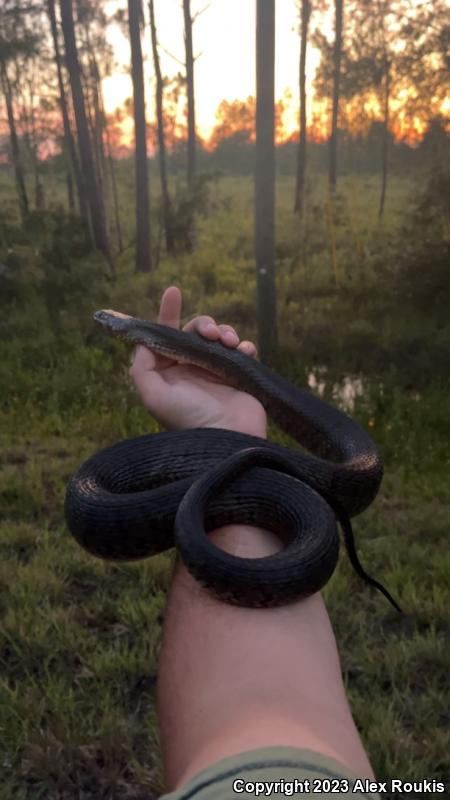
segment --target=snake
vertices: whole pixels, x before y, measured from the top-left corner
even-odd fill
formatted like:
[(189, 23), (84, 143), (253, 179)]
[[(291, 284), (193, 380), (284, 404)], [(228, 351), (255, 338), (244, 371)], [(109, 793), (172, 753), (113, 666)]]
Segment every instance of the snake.
[[(147, 558), (175, 547), (184, 564), (200, 585), (224, 602), (247, 607), (273, 607), (290, 603), (320, 591), (331, 577), (337, 565), (339, 553), (339, 523), (350, 562), (360, 578), (383, 593), (398, 612), (402, 610), (385, 587), (367, 574), (358, 557), (350, 519), (364, 511), (377, 496), (383, 474), (383, 462), (371, 437), (356, 421), (306, 388), (296, 386), (257, 359), (237, 349), (231, 349), (219, 341), (207, 340), (197, 332), (187, 332), (111, 310), (98, 310), (93, 319), (109, 333), (135, 345), (140, 344), (175, 361), (204, 368), (227, 384), (257, 398), (271, 419), (303, 449), (292, 447), (239, 431), (203, 427), (147, 434), (122, 440), (92, 454), (67, 481), (64, 506), (67, 528), (80, 545), (92, 555), (112, 561), (131, 561)], [(218, 547), (207, 534), (217, 528), (236, 523), (273, 531), (280, 540), (280, 550), (269, 555), (253, 558), (239, 557)]]

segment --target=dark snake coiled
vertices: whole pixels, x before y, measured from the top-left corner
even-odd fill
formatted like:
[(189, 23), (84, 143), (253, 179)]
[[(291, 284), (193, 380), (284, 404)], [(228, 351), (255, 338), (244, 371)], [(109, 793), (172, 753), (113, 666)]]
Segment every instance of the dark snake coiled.
[[(375, 499), (382, 477), (382, 463), (372, 440), (351, 418), (305, 390), (296, 387), (264, 365), (241, 352), (194, 335), (111, 311), (98, 311), (94, 318), (112, 332), (131, 342), (142, 343), (167, 356), (208, 369), (227, 383), (256, 397), (276, 423), (309, 450), (308, 454), (243, 433), (217, 429), (194, 429), (143, 436), (124, 440), (93, 455), (79, 468), (68, 484), (65, 502), (66, 521), (73, 536), (86, 550), (104, 559), (125, 560), (140, 559), (176, 546), (189, 571), (205, 586), (224, 601), (247, 606), (278, 606), (322, 589), (337, 566), (339, 543), (335, 517), (340, 521), (350, 559), (359, 576), (376, 587), (400, 610), (385, 588), (366, 574), (357, 557), (349, 518), (363, 511)], [(206, 537), (205, 530), (237, 522), (273, 530), (286, 545), (279, 553), (263, 558), (238, 558), (219, 549)]]

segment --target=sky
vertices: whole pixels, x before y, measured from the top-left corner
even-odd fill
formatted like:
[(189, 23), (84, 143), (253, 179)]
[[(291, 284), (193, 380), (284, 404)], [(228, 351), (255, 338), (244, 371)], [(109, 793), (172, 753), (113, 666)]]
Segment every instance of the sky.
[[(256, 93), (255, 78), (255, 26), (256, 0), (209, 0), (191, 0), (191, 15), (205, 8), (193, 26), (194, 54), (200, 54), (195, 64), (196, 121), (199, 134), (207, 138), (215, 124), (215, 112), (222, 99), (232, 100), (237, 99), (243, 100)], [(275, 100), (281, 100), (286, 90), (292, 94), (291, 107), (284, 116), (284, 126), (289, 133), (298, 130), (298, 116), (299, 96), (298, 83), (300, 40), (298, 31), (299, 21), (296, 0), (278, 0), (276, 4), (275, 83)], [(162, 73), (171, 77), (184, 68), (165, 52), (163, 47), (183, 63), (184, 57), (183, 21), (181, 0), (154, 0)], [(103, 81), (106, 111), (111, 112), (132, 95), (131, 79), (127, 72), (130, 62), (129, 42), (117, 25), (112, 25), (108, 31), (108, 38), (113, 47), (118, 68), (114, 75)], [(151, 82), (153, 74), (149, 31), (147, 27), (143, 47), (146, 54), (147, 87), (154, 87)], [(310, 47), (307, 65), (307, 82), (310, 86), (320, 55)], [(154, 114), (154, 91), (147, 89), (147, 117), (152, 118)], [(125, 4), (119, 0), (109, 0), (108, 12)]]

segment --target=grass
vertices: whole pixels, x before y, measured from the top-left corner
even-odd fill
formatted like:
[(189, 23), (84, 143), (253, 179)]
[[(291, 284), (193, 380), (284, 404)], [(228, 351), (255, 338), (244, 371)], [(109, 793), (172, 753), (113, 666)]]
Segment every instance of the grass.
[[(150, 798), (163, 790), (154, 700), (160, 629), (173, 556), (164, 555), (140, 563), (113, 565), (84, 554), (66, 531), (63, 514), (64, 489), (70, 475), (89, 454), (121, 438), (157, 430), (127, 382), (127, 349), (93, 329), (91, 311), (106, 305), (154, 318), (162, 289), (174, 281), (184, 288), (183, 322), (203, 310), (235, 325), (243, 337), (255, 338), (254, 296), (255, 282), (252, 257), (251, 181), (226, 177), (214, 185), (206, 215), (199, 217), (196, 252), (163, 261), (151, 276), (134, 276), (130, 250), (118, 259), (118, 281), (112, 286), (98, 278), (86, 292), (86, 276), (99, 274), (99, 261), (90, 256), (72, 260), (69, 287), (62, 282), (55, 302), (56, 282), (29, 242), (16, 243), (0, 252), (0, 261), (15, 257), (17, 280), (2, 315), (9, 323), (0, 330), (0, 383), (4, 388), (0, 420), (1, 503), (0, 540), (0, 800), (83, 798)], [(414, 187), (407, 179), (391, 181), (385, 222), (380, 226), (376, 218), (378, 184), (374, 177), (344, 177), (336, 209), (337, 280), (331, 261), (327, 228), (323, 213), (324, 185), (320, 180), (312, 187), (305, 237), (291, 214), (292, 181), (282, 177), (278, 185), (277, 281), (281, 326), (278, 370), (302, 385), (313, 367), (327, 366), (326, 398), (345, 375), (363, 376), (364, 394), (355, 403), (354, 416), (370, 430), (385, 459), (386, 475), (377, 501), (354, 525), (362, 560), (399, 600), (406, 613), (399, 617), (383, 598), (358, 581), (344, 555), (325, 593), (341, 654), (344, 676), (354, 715), (378, 778), (446, 780), (449, 774), (448, 660), (450, 564), (447, 547), (450, 413), (442, 352), (449, 340), (447, 327), (441, 328), (440, 308), (415, 306), (397, 294), (398, 264), (379, 267), (401, 234), (402, 214)], [(0, 189), (7, 210), (11, 190), (3, 182)], [(129, 208), (132, 188), (124, 183), (123, 202)]]

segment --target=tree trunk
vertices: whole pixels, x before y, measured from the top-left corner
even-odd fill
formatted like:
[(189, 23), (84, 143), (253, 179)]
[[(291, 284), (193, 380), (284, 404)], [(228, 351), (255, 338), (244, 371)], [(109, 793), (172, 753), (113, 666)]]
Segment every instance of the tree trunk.
[(332, 123), (329, 147), (329, 187), (331, 192), (334, 193), (336, 186), (337, 160), (337, 137), (340, 82), (340, 70), (342, 50), (343, 1), (344, 0), (335, 0), (335, 30), (334, 53), (333, 95), (332, 112)]
[(41, 178), (39, 174), (36, 175), (35, 192), (35, 206), (38, 211), (42, 211), (45, 210), (45, 205), (46, 203), (45, 198), (45, 194), (44, 185)]
[(136, 197), (136, 271), (147, 272), (151, 270), (150, 220), (147, 157), (146, 136), (145, 101), (140, 26), (141, 0), (128, 0), (129, 27), (132, 61), (132, 75), (134, 99), (135, 145)]
[(104, 124), (104, 116), (100, 99), (101, 89), (101, 78), (95, 51), (91, 43), (91, 39), (88, 24), (85, 28), (86, 42), (88, 47), (90, 76), (92, 81), (92, 90), (94, 111), (93, 128), (93, 140), (95, 144), (96, 159), (99, 184), (102, 191), (106, 172), (105, 165), (106, 161), (104, 144), (103, 140)]
[(300, 98), (300, 129), (297, 168), (297, 174), (294, 211), (299, 213), (300, 219), (303, 215), (306, 166), (306, 98), (306, 56), (308, 36), (308, 28), (311, 9), (310, 0), (302, 0), (301, 17), (301, 38), (300, 59), (299, 76)]
[(100, 108), (104, 125), (104, 129), (106, 141), (106, 156), (110, 172), (112, 192), (116, 235), (118, 251), (119, 255), (124, 249), (118, 197), (117, 183), (115, 169), (107, 120), (105, 112), (101, 84), (99, 84), (99, 96)]
[(86, 76), (86, 67), (80, 63), (80, 73), (81, 83), (84, 100), (84, 104), (89, 137), (91, 144), (93, 160), (95, 168), (95, 178), (101, 195), (103, 199), (103, 188), (100, 171), (98, 150), (96, 128), (93, 109), (93, 99), (89, 77)]
[(68, 161), (68, 156), (65, 150), (66, 166), (66, 182), (67, 194), (68, 208), (70, 213), (75, 213), (75, 203), (73, 187), (73, 182), (71, 170)]
[(10, 136), (11, 154), (15, 177), (16, 188), (22, 222), (26, 222), (25, 221), (29, 212), (29, 205), (25, 182), (17, 133), (14, 115), (11, 87), (5, 62), (2, 60), (0, 63), (0, 76), (3, 93), (7, 110), (8, 123)]
[(112, 191), (113, 198), (114, 214), (118, 253), (122, 253), (124, 248), (118, 198), (117, 184), (115, 172), (114, 161), (112, 155), (108, 130), (105, 127), (107, 142), (107, 157), (110, 171)]
[(188, 154), (187, 179), (189, 188), (192, 188), (195, 176), (196, 166), (196, 137), (195, 114), (194, 75), (194, 64), (192, 34), (192, 20), (190, 10), (190, 0), (183, 0), (185, 43), (186, 65), (187, 94), (188, 106)]
[(27, 121), (29, 129), (29, 149), (34, 171), (34, 181), (35, 207), (37, 211), (45, 211), (45, 195), (44, 184), (42, 178), (39, 159), (38, 144), (34, 99), (34, 82), (30, 80), (29, 84), (30, 100), (29, 117)]
[(257, 0), (256, 11), (256, 150), (255, 177), (255, 245), (257, 280), (257, 309), (259, 349), (262, 361), (269, 362), (277, 347), (277, 337), (274, 226), (275, 184), (274, 115), (274, 64), (275, 42), (275, 11), (274, 0)]
[(95, 108), (96, 126), (97, 139), (100, 163), (100, 171), (106, 182), (106, 155), (105, 150), (104, 135), (106, 124), (102, 98), (101, 93), (101, 78), (100, 73), (95, 55), (93, 56), (93, 64), (95, 72), (95, 97), (94, 104)]
[(104, 254), (112, 273), (114, 269), (107, 233), (104, 204), (96, 179), (95, 166), (89, 134), (82, 88), (80, 68), (76, 46), (73, 16), (72, 0), (60, 0), (61, 17), (66, 53), (66, 62), (70, 80), (74, 110), (77, 128), (82, 171), (87, 191), (87, 199), (89, 207), (95, 246)]
[(379, 213), (379, 218), (383, 217), (387, 185), (388, 167), (388, 156), (389, 134), (389, 112), (390, 90), (390, 66), (388, 62), (386, 65), (385, 80), (384, 113), (383, 125), (384, 125), (383, 135), (382, 156), (382, 182), (380, 198)]
[(88, 106), (88, 116), (91, 134), (91, 139), (93, 146), (93, 151), (96, 170), (97, 181), (99, 186), (100, 192), (103, 196), (104, 176), (104, 158), (103, 143), (101, 140), (102, 132), (98, 99), (97, 88), (94, 84)]
[(104, 187), (102, 173), (99, 159), (97, 135), (92, 106), (93, 99), (89, 82), (86, 78), (85, 71), (80, 61), (80, 75), (84, 104), (89, 141), (90, 143), (94, 169), (94, 181), (97, 187), (98, 195), (102, 206), (106, 235), (109, 241), (108, 223), (106, 215), (106, 211)]
[(163, 83), (160, 66), (157, 41), (154, 6), (154, 0), (149, 0), (150, 23), (153, 58), (156, 81), (156, 98), (158, 142), (162, 204), (163, 218), (167, 250), (170, 254), (174, 249), (174, 241), (172, 221), (172, 213), (167, 176), (165, 139), (163, 111)]
[(64, 139), (64, 145), (67, 164), (68, 178), (68, 191), (69, 209), (73, 209), (73, 194), (71, 173), (72, 169), (76, 184), (79, 212), (88, 242), (93, 246), (94, 242), (86, 195), (86, 189), (70, 125), (66, 96), (62, 72), (61, 58), (59, 49), (56, 20), (55, 0), (47, 0), (47, 6), (51, 29), (59, 89), (59, 99), (63, 121)]

